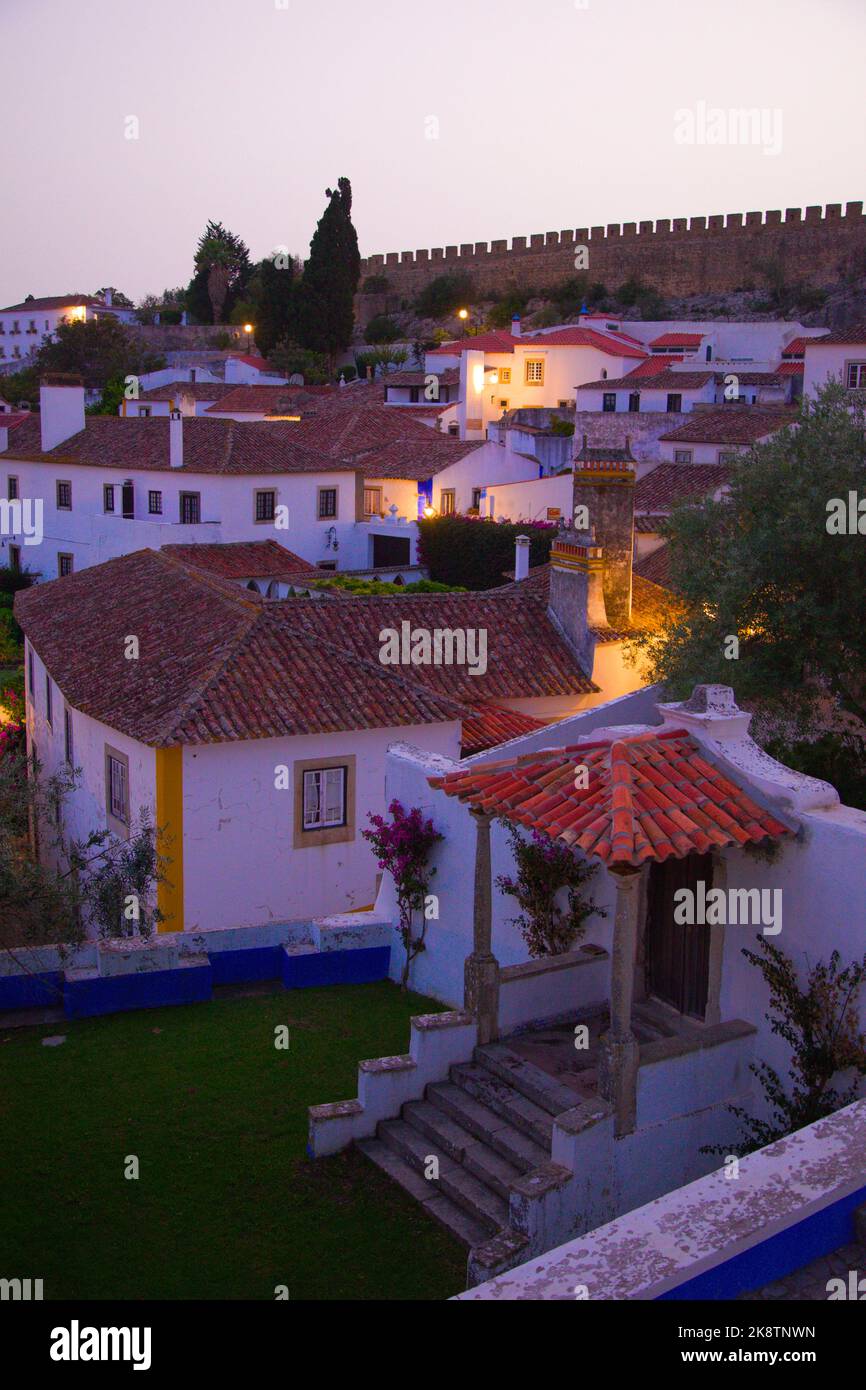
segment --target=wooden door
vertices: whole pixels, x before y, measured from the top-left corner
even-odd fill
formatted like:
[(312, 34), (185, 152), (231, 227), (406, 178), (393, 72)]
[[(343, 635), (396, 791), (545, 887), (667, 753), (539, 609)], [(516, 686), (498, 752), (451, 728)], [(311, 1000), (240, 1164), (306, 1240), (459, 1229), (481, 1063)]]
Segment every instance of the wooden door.
[(683, 1013), (700, 1018), (705, 1017), (708, 992), (709, 957), (709, 927), (705, 924), (683, 924), (675, 920), (675, 892), (684, 888), (693, 891), (697, 902), (698, 884), (702, 880), (708, 893), (712, 885), (712, 856), (692, 855), (682, 859), (672, 859), (652, 865), (649, 882), (646, 946), (647, 992)]

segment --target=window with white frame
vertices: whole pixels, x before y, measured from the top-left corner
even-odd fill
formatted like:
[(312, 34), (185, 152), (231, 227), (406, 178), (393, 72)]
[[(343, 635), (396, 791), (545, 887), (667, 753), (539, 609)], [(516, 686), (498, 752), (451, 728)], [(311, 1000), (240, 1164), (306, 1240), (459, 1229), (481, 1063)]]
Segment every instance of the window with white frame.
[(445, 516), (454, 515), (456, 507), (456, 495), (454, 489), (443, 489), (440, 495), (440, 515)]
[(128, 757), (111, 748), (106, 748), (106, 808), (110, 818), (124, 826), (129, 826), (129, 772)]
[(306, 770), (303, 775), (303, 828), (305, 832), (344, 826), (346, 822), (346, 788), (347, 768), (343, 766)]
[(157, 490), (150, 490), (148, 493), (148, 512), (152, 515), (161, 515), (163, 510), (162, 501), (162, 492)]
[(374, 487), (364, 487), (364, 512), (365, 516), (381, 515), (382, 511), (382, 489)]
[(674, 463), (689, 464), (692, 462), (693, 454), (691, 450), (675, 450), (674, 455)]
[(847, 365), (846, 384), (849, 389), (859, 389), (866, 388), (866, 361), (860, 361), (856, 362), (849, 362)]

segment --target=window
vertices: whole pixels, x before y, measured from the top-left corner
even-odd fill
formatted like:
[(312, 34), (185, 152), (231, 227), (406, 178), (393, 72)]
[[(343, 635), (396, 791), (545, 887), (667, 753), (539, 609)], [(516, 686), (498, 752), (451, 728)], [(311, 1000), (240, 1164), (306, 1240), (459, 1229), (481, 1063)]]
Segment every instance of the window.
[(666, 408), (668, 413), (680, 413), (682, 410), (682, 395), (679, 393), (669, 393), (667, 397), (667, 406)]
[(139, 405), (138, 410), (138, 418), (147, 418), (151, 417), (151, 407)]
[(381, 488), (377, 488), (365, 487), (363, 504), (365, 516), (382, 515), (382, 492)]
[(693, 455), (691, 450), (675, 450), (674, 455), (674, 463), (689, 464), (692, 462)]
[(28, 333), (34, 334), (37, 332), (36, 321), (32, 319), (29, 320)]
[(28, 684), (31, 703), (34, 699), (35, 687), (35, 668), (32, 648), (28, 650)]
[(602, 400), (602, 411), (611, 413), (616, 411), (616, 393), (610, 392), (604, 392)]
[(150, 490), (148, 493), (148, 512), (152, 515), (161, 515), (163, 510), (162, 503), (162, 491)]
[(58, 553), (58, 577), (65, 577), (73, 574), (73, 555), (70, 553)]
[(525, 384), (530, 385), (544, 385), (544, 359), (527, 359), (525, 362)]
[(479, 488), (472, 488), (472, 500), (471, 505), (473, 509), (480, 509), (483, 489)]
[(64, 735), (65, 759), (70, 768), (73, 764), (73, 734), (72, 713), (69, 707), (65, 705), (64, 710)]
[(337, 488), (318, 488), (318, 519), (335, 519), (337, 516)]
[(179, 511), (181, 524), (200, 524), (200, 493), (181, 492), (179, 500)]
[(57, 481), (56, 486), (56, 504), (58, 509), (68, 510), (72, 510), (72, 490), (70, 481)]
[(443, 516), (454, 515), (456, 506), (455, 489), (443, 489), (440, 495), (440, 514)]
[(459, 437), (459, 424), (456, 422), (451, 422), (448, 426), (448, 435), (451, 437)]
[(511, 384), (512, 378), (512, 368), (500, 368), (498, 372), (499, 384)]
[(53, 727), (53, 712), (52, 681), (46, 669), (45, 676), (45, 683), (46, 719), (49, 727)]
[(21, 357), (21, 351), (19, 346), (15, 345), (13, 349), (13, 355), (16, 359)]
[(335, 572), (337, 568), (336, 562), (326, 561), (318, 562), (316, 567), (324, 571)]
[(305, 771), (303, 775), (303, 824), (304, 832), (345, 826), (346, 818), (346, 767), (341, 766)]
[(9, 561), (10, 569), (17, 572), (21, 570), (21, 546), (9, 544)]
[(106, 747), (106, 808), (109, 820), (118, 823), (125, 831), (129, 824), (129, 775), (128, 758), (117, 750)]
[(866, 388), (866, 362), (851, 362), (847, 364), (847, 374), (846, 381), (848, 389), (855, 389)]
[(256, 523), (271, 522), (275, 519), (276, 494), (275, 490), (256, 490), (255, 495), (255, 519)]
[(18, 477), (9, 475), (7, 483), (7, 497), (9, 501), (18, 499), (19, 495)]
[(628, 409), (630, 413), (639, 413), (640, 409), (640, 392), (633, 392), (629, 394), (628, 403)]
[(18, 334), (20, 331), (20, 324), (18, 319), (13, 320), (12, 330), (11, 330), (13, 334)]
[(104, 495), (104, 513), (113, 513), (115, 509), (114, 485), (104, 485), (103, 491)]
[(720, 451), (718, 455), (718, 464), (730, 464), (736, 461), (738, 457), (737, 451), (728, 450), (726, 451)]

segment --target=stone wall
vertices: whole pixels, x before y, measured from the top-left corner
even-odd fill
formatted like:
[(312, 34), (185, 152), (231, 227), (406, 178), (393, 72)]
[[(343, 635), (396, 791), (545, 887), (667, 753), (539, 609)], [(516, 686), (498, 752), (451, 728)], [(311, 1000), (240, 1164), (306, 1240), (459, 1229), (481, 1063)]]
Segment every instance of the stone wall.
[(576, 247), (588, 247), (590, 281), (603, 283), (612, 290), (634, 275), (668, 295), (729, 293), (751, 284), (762, 285), (760, 263), (779, 260), (787, 282), (803, 281), (816, 286), (835, 282), (842, 271), (855, 269), (866, 255), (866, 224), (862, 202), (848, 202), (843, 212), (842, 204), (772, 211), (671, 219), (555, 231), (505, 240), (370, 256), (362, 262), (362, 278), (385, 275), (389, 293), (412, 299), (434, 277), (459, 270), (471, 273), (478, 293), (500, 292), (513, 285), (538, 289), (563, 281), (574, 275)]

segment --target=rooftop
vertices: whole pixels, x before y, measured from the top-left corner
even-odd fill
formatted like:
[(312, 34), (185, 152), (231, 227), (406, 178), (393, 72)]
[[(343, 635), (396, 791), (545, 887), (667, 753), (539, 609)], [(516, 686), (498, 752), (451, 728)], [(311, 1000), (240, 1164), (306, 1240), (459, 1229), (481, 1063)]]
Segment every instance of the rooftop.
[(637, 482), (635, 490), (635, 512), (652, 514), (669, 511), (674, 505), (690, 499), (711, 495), (730, 481), (731, 467), (723, 464), (700, 464), (660, 463)]
[(650, 343), (651, 348), (672, 348), (699, 347), (706, 335), (702, 333), (675, 331), (670, 331), (662, 334)]
[(198, 569), (233, 580), (265, 579), (269, 580), (285, 578), (295, 580), (304, 575), (322, 577), (322, 570), (285, 548), (274, 539), (254, 542), (249, 541), (212, 543), (174, 544), (161, 547), (162, 551), (170, 558)]
[[(733, 845), (741, 846), (787, 835), (790, 830), (708, 762), (705, 751), (684, 731), (628, 733), (611, 729), (607, 738), (548, 750), (428, 779), (431, 786), (485, 811), (540, 832), (612, 867), (637, 867), (650, 860), (658, 862)], [(575, 787), (577, 765), (588, 768), (587, 788)]]
[(696, 412), (681, 427), (660, 436), (661, 441), (677, 443), (700, 443), (748, 446), (796, 422), (798, 410), (752, 406), (729, 405), (716, 411)]

